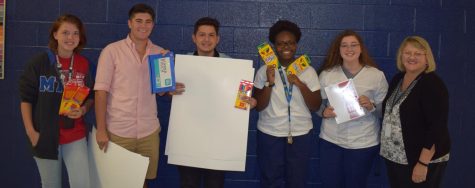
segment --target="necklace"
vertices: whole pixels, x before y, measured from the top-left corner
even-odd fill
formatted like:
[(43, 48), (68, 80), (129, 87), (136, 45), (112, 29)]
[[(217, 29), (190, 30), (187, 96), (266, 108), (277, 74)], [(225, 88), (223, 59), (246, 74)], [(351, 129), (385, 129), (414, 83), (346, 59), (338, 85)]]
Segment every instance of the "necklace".
[[(62, 65), (60, 61), (59, 62), (59, 57), (60, 56), (56, 55), (57, 67), (57, 71), (63, 85), (65, 84), (65, 77), (61, 72)], [(71, 56), (70, 63), (68, 70), (68, 80), (69, 82), (72, 78), (73, 69), (74, 61), (74, 54)]]

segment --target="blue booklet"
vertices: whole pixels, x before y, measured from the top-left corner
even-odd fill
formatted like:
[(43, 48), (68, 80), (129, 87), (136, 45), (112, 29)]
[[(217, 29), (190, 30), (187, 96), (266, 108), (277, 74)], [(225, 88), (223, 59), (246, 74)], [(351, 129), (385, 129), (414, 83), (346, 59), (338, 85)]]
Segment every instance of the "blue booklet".
[(149, 55), (149, 66), (151, 83), (151, 87), (152, 93), (158, 93), (163, 92), (172, 91), (176, 89), (176, 85), (174, 67), (174, 56), (173, 52), (168, 52), (166, 55), (158, 54)]

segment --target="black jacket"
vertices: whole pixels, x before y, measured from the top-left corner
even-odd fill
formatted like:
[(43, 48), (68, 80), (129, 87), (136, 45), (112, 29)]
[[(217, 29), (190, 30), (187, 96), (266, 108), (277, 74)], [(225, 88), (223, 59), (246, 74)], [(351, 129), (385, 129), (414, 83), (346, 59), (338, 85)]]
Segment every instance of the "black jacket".
[[(63, 91), (63, 87), (60, 81), (56, 67), (56, 58), (51, 51), (48, 52), (44, 52), (34, 57), (28, 62), (24, 71), (19, 80), (19, 90), (21, 101), (32, 104), (33, 127), (40, 133), (40, 137), (36, 146), (32, 147), (33, 153), (36, 157), (48, 159), (57, 159), (58, 155), (59, 135), (59, 108)], [(90, 75), (86, 74), (86, 86), (92, 88), (92, 81)], [(94, 97), (90, 93), (89, 98)]]
[[(414, 165), (419, 159), (422, 148), (430, 149), (435, 144), (435, 153), (431, 160), (441, 157), (450, 152), (450, 140), (448, 128), (448, 121), (449, 99), (447, 88), (441, 79), (433, 72), (429, 73), (422, 73), (419, 80), (410, 93), (400, 106), (400, 118), (405, 150), (409, 165)], [(403, 79), (405, 73), (400, 73), (394, 76), (390, 83), (388, 93), (382, 105), (385, 106), (388, 99), (397, 87), (398, 83)]]

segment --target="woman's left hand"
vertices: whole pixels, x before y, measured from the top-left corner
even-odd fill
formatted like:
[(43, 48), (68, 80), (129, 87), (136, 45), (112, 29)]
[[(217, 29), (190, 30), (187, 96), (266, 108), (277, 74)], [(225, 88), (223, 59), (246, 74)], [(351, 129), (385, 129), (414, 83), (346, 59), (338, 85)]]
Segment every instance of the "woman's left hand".
[(80, 118), (82, 116), (86, 113), (86, 110), (84, 106), (83, 106), (79, 108), (75, 108), (70, 111), (67, 115), (69, 118), (74, 119)]
[(289, 74), (287, 77), (290, 84), (296, 85), (297, 87), (304, 84), (295, 74)]
[(418, 163), (415, 164), (412, 175), (412, 181), (415, 183), (421, 183), (425, 181), (427, 176), (428, 168), (427, 166), (424, 166)]
[(361, 106), (365, 108), (366, 110), (371, 111), (374, 107), (373, 103), (372, 103), (368, 97), (364, 95), (361, 95), (358, 99), (358, 101), (360, 105)]

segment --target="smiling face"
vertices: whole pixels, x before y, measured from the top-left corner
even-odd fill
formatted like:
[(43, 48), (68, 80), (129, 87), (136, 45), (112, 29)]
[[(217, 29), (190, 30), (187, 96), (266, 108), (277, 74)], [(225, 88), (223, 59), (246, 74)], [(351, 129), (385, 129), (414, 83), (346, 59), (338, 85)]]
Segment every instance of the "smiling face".
[(212, 56), (214, 55), (214, 51), (219, 42), (219, 36), (216, 32), (216, 30), (214, 26), (208, 25), (202, 25), (198, 27), (198, 29), (195, 34), (192, 35), (192, 39), (196, 46), (198, 54), (201, 56)]
[(154, 22), (150, 14), (146, 13), (136, 13), (136, 14), (132, 16), (132, 18), (128, 20), (128, 25), (130, 29), (130, 35), (131, 39), (135, 42), (140, 41), (147, 41), (152, 31), (154, 26)]
[(275, 45), (279, 61), (282, 65), (287, 66), (294, 60), (294, 58), (297, 48), (297, 44), (295, 34), (294, 36), (291, 32), (285, 31), (283, 31), (276, 35), (275, 41)]
[(428, 64), (426, 56), (426, 52), (422, 49), (416, 48), (413, 44), (409, 43), (403, 48), (402, 53), (402, 63), (406, 72), (411, 73), (419, 74), (426, 70)]
[(347, 36), (343, 38), (340, 44), (340, 54), (342, 58), (344, 63), (359, 63), (359, 59), (361, 52), (361, 48), (360, 43), (355, 36)]
[(67, 22), (63, 22), (56, 32), (53, 33), (54, 39), (57, 41), (58, 45), (57, 50), (59, 55), (63, 57), (70, 57), (72, 54), (74, 50), (78, 45), (80, 41), (80, 32), (77, 26), (71, 23)]

